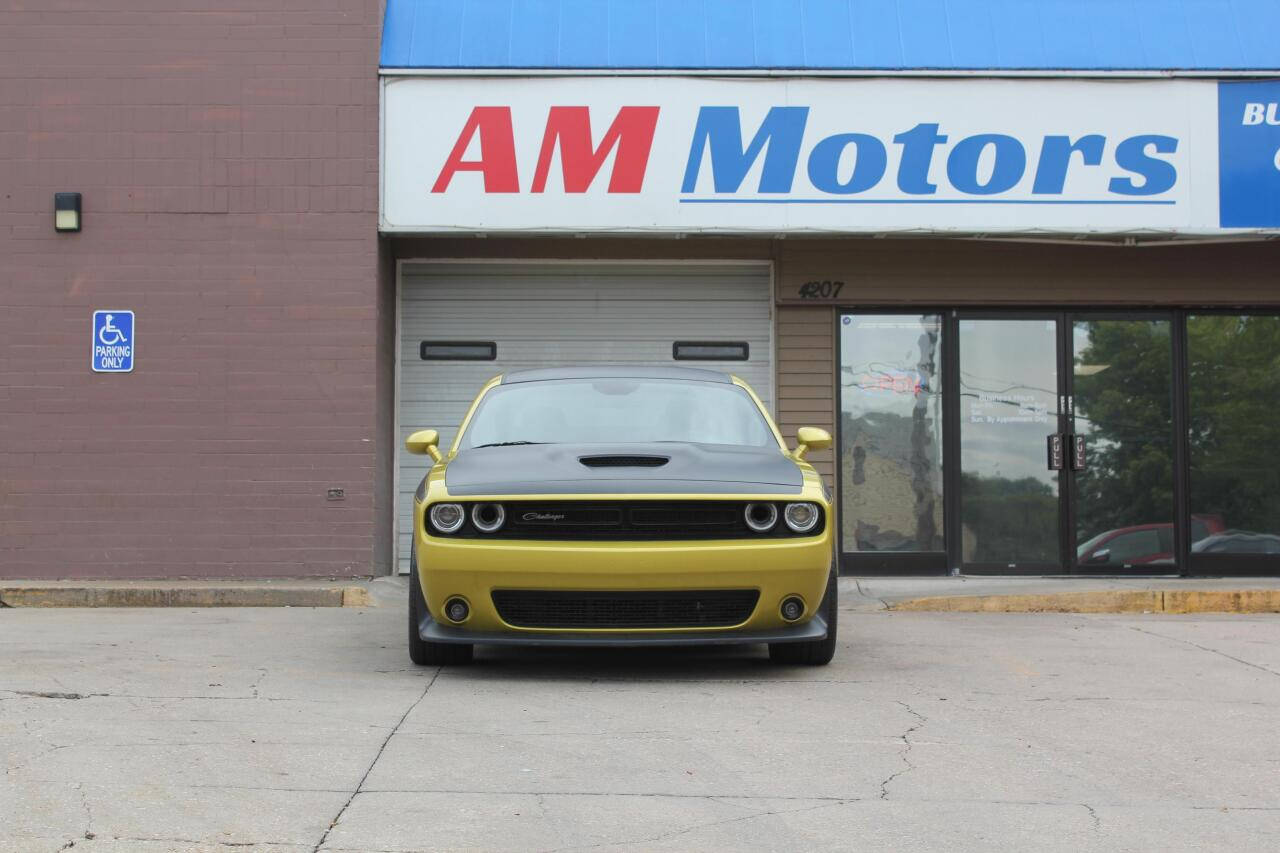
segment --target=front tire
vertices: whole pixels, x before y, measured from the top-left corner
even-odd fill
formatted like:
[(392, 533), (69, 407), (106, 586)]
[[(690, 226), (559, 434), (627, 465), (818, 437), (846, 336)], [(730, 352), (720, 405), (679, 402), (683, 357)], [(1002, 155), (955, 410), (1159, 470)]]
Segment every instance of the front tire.
[(838, 597), (837, 572), (834, 566), (831, 571), (821, 607), (828, 626), (827, 637), (821, 640), (769, 644), (769, 653), (771, 661), (778, 664), (793, 665), (821, 666), (827, 664), (833, 659), (837, 643)]
[(416, 554), (411, 554), (411, 560), (409, 590), (408, 627), (409, 655), (413, 663), (420, 666), (460, 665), (472, 662), (474, 645), (466, 644), (439, 643), (424, 641), (419, 634), (419, 625), (426, 606), (424, 596), (420, 585), (416, 561)]

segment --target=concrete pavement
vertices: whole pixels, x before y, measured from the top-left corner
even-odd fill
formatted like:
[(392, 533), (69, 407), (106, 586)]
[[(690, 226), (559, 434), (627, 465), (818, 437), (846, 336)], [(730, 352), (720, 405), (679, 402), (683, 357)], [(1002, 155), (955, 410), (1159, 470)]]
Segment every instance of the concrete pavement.
[(1280, 844), (1280, 617), (914, 613), (885, 611), (846, 578), (841, 650), (827, 669), (776, 668), (759, 649), (627, 652), (482, 650), (474, 667), (442, 670), (413, 668), (404, 649), (403, 587), (397, 579), (376, 584), (381, 606), (372, 608), (0, 610), (0, 746), (6, 777), (0, 789), (0, 850), (99, 851), (724, 850), (1133, 850), (1276, 849)]

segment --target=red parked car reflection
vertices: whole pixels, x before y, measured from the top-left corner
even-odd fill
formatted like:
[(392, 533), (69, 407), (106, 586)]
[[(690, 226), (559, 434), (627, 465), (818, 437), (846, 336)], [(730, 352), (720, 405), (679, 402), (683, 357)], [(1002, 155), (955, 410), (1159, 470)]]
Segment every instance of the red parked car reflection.
[[(1119, 528), (1103, 532), (1080, 545), (1077, 550), (1077, 563), (1081, 566), (1113, 566), (1117, 567), (1175, 565), (1174, 527), (1172, 523), (1154, 523)], [(1192, 541), (1197, 542), (1226, 529), (1223, 519), (1215, 515), (1194, 515), (1191, 520)]]

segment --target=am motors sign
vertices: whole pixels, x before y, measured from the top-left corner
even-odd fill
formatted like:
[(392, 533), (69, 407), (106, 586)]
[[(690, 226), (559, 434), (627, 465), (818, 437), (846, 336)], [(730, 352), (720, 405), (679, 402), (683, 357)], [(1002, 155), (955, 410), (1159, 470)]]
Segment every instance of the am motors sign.
[[(1275, 204), (1251, 197), (1248, 185), (1268, 194), (1280, 181), (1276, 126), (1280, 84), (1178, 80), (1138, 81), (895, 79), (720, 79), (699, 77), (459, 78), (405, 77), (385, 81), (383, 113), (382, 226), (385, 231), (694, 232), (1215, 233), (1280, 227)], [(1230, 163), (1219, 165), (1219, 144), (1237, 150)]]

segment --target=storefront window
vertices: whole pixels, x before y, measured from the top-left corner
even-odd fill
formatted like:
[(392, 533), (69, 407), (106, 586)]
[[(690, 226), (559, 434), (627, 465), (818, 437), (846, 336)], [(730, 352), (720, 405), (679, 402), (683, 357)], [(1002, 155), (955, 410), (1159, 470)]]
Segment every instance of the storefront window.
[(1280, 554), (1280, 317), (1257, 315), (1192, 315), (1187, 320), (1191, 529), (1193, 554)]
[(1073, 324), (1074, 432), (1086, 439), (1088, 464), (1073, 477), (1078, 561), (1083, 567), (1129, 567), (1138, 572), (1175, 565), (1174, 526), (1174, 457), (1172, 337), (1169, 319), (1097, 319), (1077, 319)]
[(842, 540), (844, 552), (935, 552), (944, 550), (943, 509), (941, 355), (941, 316), (932, 314), (905, 315), (846, 315), (841, 317), (840, 364), (841, 401), (840, 447)]

